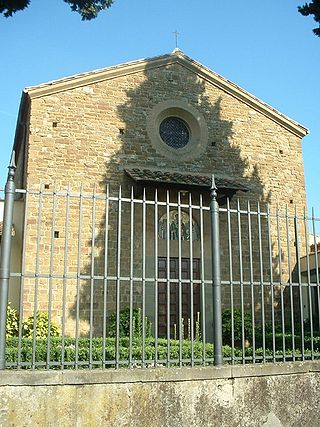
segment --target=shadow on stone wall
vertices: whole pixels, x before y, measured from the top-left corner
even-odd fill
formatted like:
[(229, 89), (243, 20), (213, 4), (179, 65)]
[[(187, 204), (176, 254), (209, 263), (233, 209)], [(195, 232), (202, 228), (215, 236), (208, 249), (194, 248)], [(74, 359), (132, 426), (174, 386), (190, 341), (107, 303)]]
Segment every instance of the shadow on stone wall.
[[(134, 77), (128, 76), (128, 86), (123, 97), (126, 101), (117, 107), (117, 116), (124, 125), (114, 139), (118, 142), (115, 152), (109, 159), (105, 166), (105, 177), (100, 184), (112, 194), (118, 196), (118, 185), (121, 184), (122, 197), (130, 197), (132, 191), (136, 198), (143, 198), (143, 190), (126, 175), (123, 169), (129, 165), (136, 165), (140, 168), (156, 168), (203, 174), (213, 173), (218, 176), (241, 181), (247, 186), (249, 191), (240, 195), (240, 208), (247, 209), (246, 199), (250, 200), (252, 211), (257, 212), (259, 200), (261, 210), (265, 210), (271, 195), (265, 195), (263, 183), (260, 177), (258, 164), (249, 165), (248, 160), (242, 157), (240, 148), (234, 144), (234, 129), (233, 122), (224, 118), (223, 109), (224, 98), (216, 90), (210, 95), (208, 90), (209, 84), (177, 63), (156, 69), (151, 62), (145, 69), (143, 81), (138, 83)], [(70, 311), (70, 315), (75, 318), (77, 311), (82, 321), (87, 321), (93, 329), (93, 336), (109, 332), (103, 330), (105, 312), (108, 318), (118, 305), (121, 309), (129, 305), (130, 299), (130, 281), (126, 279), (116, 281), (117, 276), (129, 278), (130, 274), (130, 244), (133, 236), (134, 276), (139, 279), (131, 282), (133, 290), (132, 300), (134, 306), (141, 306), (143, 289), (148, 283), (142, 284), (142, 253), (143, 247), (142, 216), (141, 207), (135, 211), (136, 230), (130, 235), (130, 204), (111, 201), (108, 206), (109, 210), (107, 253), (106, 252), (106, 215), (103, 211), (101, 221), (96, 225), (95, 252), (99, 255), (94, 258), (94, 265), (90, 262), (81, 273), (90, 276), (101, 276), (100, 279), (88, 280), (82, 284), (79, 297)], [(153, 107), (160, 102), (173, 99), (182, 100), (201, 112), (208, 125), (208, 142), (206, 150), (200, 157), (188, 161), (178, 162), (162, 155), (151, 144), (147, 130), (147, 119)], [(265, 221), (259, 225), (256, 216), (251, 216), (251, 250), (249, 246), (248, 231), (248, 215), (242, 215), (239, 223), (236, 213), (231, 213), (232, 226), (231, 230), (233, 279), (238, 281), (241, 275), (240, 260), (242, 261), (242, 281), (259, 281), (261, 274), (266, 282), (270, 277), (270, 249), (272, 256), (272, 265), (275, 281), (277, 276), (279, 256), (275, 244), (268, 246), (268, 225)], [(234, 285), (234, 307), (239, 307), (242, 303), (247, 311), (254, 302), (257, 321), (261, 321), (261, 288), (256, 286), (253, 292), (250, 286), (245, 287), (245, 293), (242, 297), (240, 285)], [(221, 213), (220, 222), (222, 277), (226, 281), (230, 279), (230, 273), (227, 218), (225, 213)], [(224, 307), (230, 307), (230, 285), (224, 285), (222, 290)], [(266, 289), (263, 296), (268, 312), (269, 321), (271, 300), (270, 289)], [(151, 185), (146, 190), (146, 198), (151, 201), (155, 195), (155, 187)], [(122, 238), (118, 240), (117, 228), (120, 210), (121, 218)], [(199, 202), (199, 191), (191, 190), (192, 200)], [(204, 204), (208, 206), (209, 200), (208, 191), (203, 191)], [(239, 248), (239, 224), (241, 224), (242, 243), (242, 253)], [(172, 198), (177, 200), (177, 189), (172, 187)], [(237, 196), (230, 202), (233, 208), (237, 208)], [(253, 264), (253, 274), (250, 268), (250, 249), (252, 254)], [(275, 306), (279, 296), (275, 288), (274, 300)], [(262, 245), (262, 253), (259, 247), (259, 226)], [(154, 278), (153, 267), (147, 274)], [(111, 278), (104, 280), (105, 272)], [(90, 321), (90, 310), (94, 311)], [(105, 267), (106, 259), (108, 263), (107, 271)], [(160, 189), (158, 196), (163, 197)], [(120, 250), (121, 254), (117, 259)]]

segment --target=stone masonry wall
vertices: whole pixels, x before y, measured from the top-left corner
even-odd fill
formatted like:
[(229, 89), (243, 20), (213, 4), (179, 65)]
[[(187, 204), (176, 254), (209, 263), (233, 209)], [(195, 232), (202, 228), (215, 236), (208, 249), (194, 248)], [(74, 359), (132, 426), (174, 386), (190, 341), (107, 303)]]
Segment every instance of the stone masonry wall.
[(236, 179), (243, 176), (251, 185), (251, 194), (263, 201), (289, 203), (291, 199), (299, 206), (305, 206), (304, 174), (300, 139), (279, 125), (235, 98), (201, 79), (178, 64), (133, 74), (31, 100), (29, 147), (28, 151), (27, 182), (29, 186), (38, 185), (40, 181), (65, 187), (72, 183), (73, 187), (83, 184), (84, 188), (92, 188), (94, 183), (104, 189), (107, 181), (117, 184), (123, 181), (122, 165), (136, 163), (141, 167), (157, 167), (178, 169), (180, 165), (158, 153), (150, 143), (146, 127), (147, 117), (152, 108), (160, 102), (173, 99), (182, 99), (198, 110), (205, 117), (208, 128), (208, 145), (205, 154), (195, 160), (181, 162), (182, 170), (198, 173), (212, 172)]
[[(39, 190), (41, 182), (49, 194), (40, 196), (44, 199), (39, 217), (39, 195), (29, 197), (25, 272), (42, 273), (47, 277), (24, 280), (24, 303), (25, 315), (31, 314), (36, 300), (39, 310), (53, 309), (57, 323), (63, 324), (63, 317), (74, 318), (83, 286), (85, 294), (81, 330), (85, 330), (88, 323), (90, 307), (96, 307), (103, 298), (103, 283), (100, 279), (100, 290), (92, 300), (90, 292), (97, 285), (91, 280), (64, 280), (65, 274), (103, 274), (106, 205), (103, 198), (108, 184), (110, 193), (118, 191), (118, 186), (122, 184), (122, 195), (129, 196), (132, 183), (122, 170), (128, 165), (142, 167), (175, 170), (200, 174), (213, 172), (217, 175), (244, 182), (250, 191), (239, 195), (242, 206), (246, 207), (247, 198), (251, 201), (252, 210), (256, 210), (258, 200), (263, 207), (267, 202), (274, 210), (277, 202), (281, 206), (288, 204), (291, 213), (295, 204), (300, 212), (306, 204), (301, 144), (299, 138), (272, 120), (178, 64), (157, 68), (148, 67), (143, 71), (32, 99), (31, 103), (27, 165), (27, 187)], [(147, 123), (151, 111), (157, 104), (170, 100), (178, 100), (187, 103), (198, 111), (205, 119), (208, 130), (208, 139), (205, 152), (188, 160), (178, 161), (166, 156), (151, 143)], [(122, 206), (123, 214), (121, 251), (122, 275), (128, 275), (130, 259), (127, 248), (130, 225), (130, 214), (128, 208)], [(109, 225), (108, 261), (111, 275), (116, 269), (117, 228), (116, 219), (112, 219)], [(95, 206), (95, 218), (92, 214), (94, 197), (83, 199), (81, 209), (79, 198), (53, 196), (51, 192), (64, 191), (79, 192), (81, 184), (84, 192), (101, 195)], [(256, 226), (253, 232), (255, 277), (260, 278)], [(280, 281), (286, 282), (288, 277), (286, 254), (282, 258), (283, 276)], [(114, 289), (116, 282), (109, 283), (111, 309), (114, 305)], [(234, 256), (234, 278), (239, 277), (239, 259)], [(223, 255), (228, 256), (227, 239), (222, 239), (221, 249)], [(142, 285), (136, 284), (135, 301), (139, 302)], [(209, 258), (210, 238), (206, 228), (205, 245)], [(119, 207), (115, 201), (108, 208), (111, 214), (117, 212)], [(70, 321), (66, 331), (73, 334), (76, 325)], [(137, 275), (141, 269), (141, 258), (136, 254)], [(234, 247), (237, 251), (237, 229), (233, 228)], [(272, 248), (273, 259), (278, 258), (278, 248), (276, 244)], [(224, 263), (222, 268), (225, 278), (229, 272), (228, 264)], [(221, 219), (221, 229), (226, 233), (226, 217)], [(271, 230), (272, 238), (276, 241), (277, 231), (274, 224)], [(248, 262), (244, 262), (243, 267), (247, 278), (249, 274)], [(248, 257), (248, 242), (243, 244), (244, 256)], [(286, 239), (284, 232), (279, 238), (285, 248)], [(128, 302), (128, 292), (124, 291), (123, 304)], [(267, 231), (263, 224), (262, 235), (266, 241)], [(141, 253), (141, 241), (134, 244), (140, 249), (134, 253)], [(82, 225), (78, 225), (80, 208), (82, 213)], [(52, 274), (61, 274), (61, 279), (52, 279)], [(70, 220), (66, 227), (67, 208)], [(92, 253), (92, 238), (95, 242), (95, 249)], [(226, 292), (225, 301), (229, 301), (230, 295)], [(52, 234), (59, 230), (58, 239)], [(205, 277), (210, 278), (210, 268)], [(290, 242), (292, 253), (295, 246)], [(34, 255), (38, 250), (38, 261)], [(275, 262), (275, 273), (279, 270)], [(268, 267), (264, 272), (266, 280)], [(41, 239), (37, 238), (40, 229)]]

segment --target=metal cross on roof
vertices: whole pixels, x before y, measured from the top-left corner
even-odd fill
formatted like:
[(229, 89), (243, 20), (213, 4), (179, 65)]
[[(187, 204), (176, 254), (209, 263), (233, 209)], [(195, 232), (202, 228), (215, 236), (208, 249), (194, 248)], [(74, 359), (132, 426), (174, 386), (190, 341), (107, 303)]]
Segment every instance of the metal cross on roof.
[(176, 29), (173, 33), (175, 36), (175, 47), (178, 48), (178, 37), (180, 34)]

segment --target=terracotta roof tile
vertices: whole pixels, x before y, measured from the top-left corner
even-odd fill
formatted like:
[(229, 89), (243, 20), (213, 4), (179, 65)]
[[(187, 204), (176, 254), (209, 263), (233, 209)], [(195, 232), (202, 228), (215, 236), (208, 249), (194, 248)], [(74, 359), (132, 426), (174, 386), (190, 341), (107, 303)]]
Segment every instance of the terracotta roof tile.
[[(125, 168), (125, 171), (134, 181), (147, 183), (147, 182), (151, 183), (189, 186), (203, 187), (210, 188), (211, 186), (211, 175), (204, 175), (206, 174), (197, 175), (168, 171), (163, 171), (135, 168)], [(244, 191), (248, 191), (248, 188), (244, 185), (236, 181), (225, 178), (215, 177), (215, 180), (218, 190)]]

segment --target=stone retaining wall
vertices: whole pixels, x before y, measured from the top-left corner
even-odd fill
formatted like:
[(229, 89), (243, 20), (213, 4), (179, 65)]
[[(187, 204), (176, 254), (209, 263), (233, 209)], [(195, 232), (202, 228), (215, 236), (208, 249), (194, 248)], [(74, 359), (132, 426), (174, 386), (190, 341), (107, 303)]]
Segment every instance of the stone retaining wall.
[(0, 377), (0, 425), (4, 427), (9, 426), (77, 426), (158, 427), (162, 426), (177, 427), (199, 426), (222, 427), (263, 427), (319, 427), (320, 405), (319, 397), (320, 379), (320, 362), (296, 363), (250, 366), (235, 366), (171, 369), (160, 368), (154, 369), (74, 371), (40, 371), (36, 372), (24, 371), (3, 371)]

